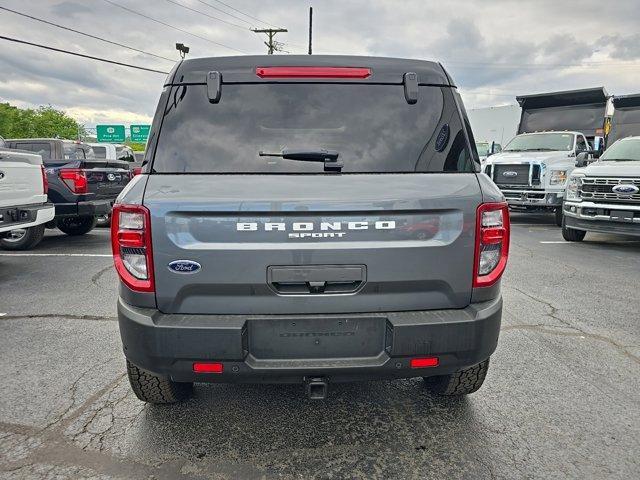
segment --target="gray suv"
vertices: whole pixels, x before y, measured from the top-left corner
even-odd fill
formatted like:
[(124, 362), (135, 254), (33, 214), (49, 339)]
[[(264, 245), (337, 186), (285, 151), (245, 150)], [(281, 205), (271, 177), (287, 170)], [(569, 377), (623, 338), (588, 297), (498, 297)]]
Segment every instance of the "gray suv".
[(115, 265), (120, 278), (118, 316), (131, 387), (142, 401), (167, 404), (188, 397), (194, 382), (300, 383), (312, 399), (325, 399), (330, 382), (423, 377), (431, 393), (462, 396), (480, 388), (499, 335), (502, 307), (500, 279), (506, 265), (509, 245), (509, 213), (502, 194), (481, 170), (475, 144), (460, 96), (449, 75), (439, 63), (389, 58), (290, 55), (205, 58), (181, 61), (168, 76), (153, 121), (142, 172), (123, 191), (113, 209), (112, 240)]

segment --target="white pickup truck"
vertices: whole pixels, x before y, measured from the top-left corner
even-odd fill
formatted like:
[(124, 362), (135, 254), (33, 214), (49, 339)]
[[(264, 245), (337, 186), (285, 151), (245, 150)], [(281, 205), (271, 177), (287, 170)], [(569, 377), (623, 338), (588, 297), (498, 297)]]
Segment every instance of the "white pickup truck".
[(0, 246), (5, 249), (14, 250), (25, 250), (35, 247), (44, 237), (45, 224), (53, 219), (55, 215), (55, 206), (47, 201), (47, 183), (41, 156), (30, 152), (8, 149), (4, 148), (4, 141), (0, 136)]
[(588, 89), (521, 96), (516, 98), (522, 108), (521, 119), (518, 129), (518, 135), (507, 144), (502, 152), (490, 156), (484, 164), (483, 171), (490, 176), (505, 196), (511, 210), (527, 212), (554, 211), (557, 226), (562, 226), (563, 213), (562, 206), (567, 179), (575, 167), (577, 155), (592, 157), (599, 154), (598, 150), (603, 141), (606, 108), (610, 97), (603, 88)]
[[(597, 161), (582, 168), (576, 168), (570, 176), (564, 202), (564, 217), (562, 233), (565, 240), (575, 242), (583, 240), (588, 231), (594, 232), (631, 235), (640, 237), (640, 136), (623, 138), (613, 143)], [(585, 158), (582, 154), (577, 160), (584, 164)]]

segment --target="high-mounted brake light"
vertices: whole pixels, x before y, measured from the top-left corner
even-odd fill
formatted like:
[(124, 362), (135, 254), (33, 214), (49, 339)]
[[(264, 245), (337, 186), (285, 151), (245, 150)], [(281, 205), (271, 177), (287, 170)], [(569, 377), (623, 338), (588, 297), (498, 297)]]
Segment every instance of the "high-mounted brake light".
[(151, 242), (150, 217), (149, 211), (146, 207), (139, 205), (131, 205), (115, 204), (112, 211), (111, 232), (112, 249), (115, 267), (118, 274), (123, 283), (133, 290), (140, 292), (155, 292), (153, 268), (153, 262)]
[(87, 177), (85, 171), (81, 169), (69, 168), (64, 168), (59, 171), (59, 176), (65, 184), (73, 193), (80, 194), (84, 194), (88, 192), (88, 182)]
[(481, 204), (477, 209), (475, 254), (473, 287), (487, 287), (496, 283), (501, 277), (506, 267), (509, 252), (510, 232), (510, 226), (508, 204), (504, 203), (489, 203)]
[(329, 78), (362, 79), (368, 78), (371, 74), (371, 68), (353, 67), (338, 67), (294, 66), (280, 66), (276, 67), (256, 67), (256, 75), (262, 78)]
[(43, 188), (43, 192), (46, 196), (48, 193), (48, 182), (47, 175), (45, 169), (43, 165), (41, 165), (41, 171)]

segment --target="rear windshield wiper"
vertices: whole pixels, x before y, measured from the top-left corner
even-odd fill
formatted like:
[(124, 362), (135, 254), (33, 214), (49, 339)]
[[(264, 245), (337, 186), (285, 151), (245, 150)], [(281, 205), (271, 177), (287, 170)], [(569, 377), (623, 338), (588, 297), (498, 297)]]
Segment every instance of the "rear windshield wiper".
[(343, 164), (337, 161), (339, 154), (338, 152), (323, 149), (319, 150), (284, 149), (281, 153), (271, 153), (260, 151), (258, 156), (279, 157), (288, 160), (306, 161), (315, 162), (324, 162), (324, 171), (341, 171)]

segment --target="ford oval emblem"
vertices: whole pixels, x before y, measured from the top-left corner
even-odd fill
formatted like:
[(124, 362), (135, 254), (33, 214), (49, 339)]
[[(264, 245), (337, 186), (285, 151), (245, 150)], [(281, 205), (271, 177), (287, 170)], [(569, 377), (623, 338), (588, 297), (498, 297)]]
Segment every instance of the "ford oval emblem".
[(612, 189), (613, 192), (620, 194), (632, 195), (638, 193), (640, 190), (637, 186), (629, 184), (621, 184), (614, 186)]
[(107, 178), (109, 181), (113, 181), (117, 178), (116, 177), (113, 173), (109, 173), (108, 175), (107, 173)]
[(436, 138), (435, 147), (436, 152), (443, 152), (448, 144), (450, 133), (450, 129), (448, 124), (443, 124)]
[(197, 262), (189, 260), (176, 260), (168, 263), (168, 268), (175, 273), (188, 274), (196, 273), (201, 269), (201, 265)]
[(502, 173), (503, 176), (508, 177), (516, 177), (518, 174), (518, 172), (514, 171), (506, 171)]

